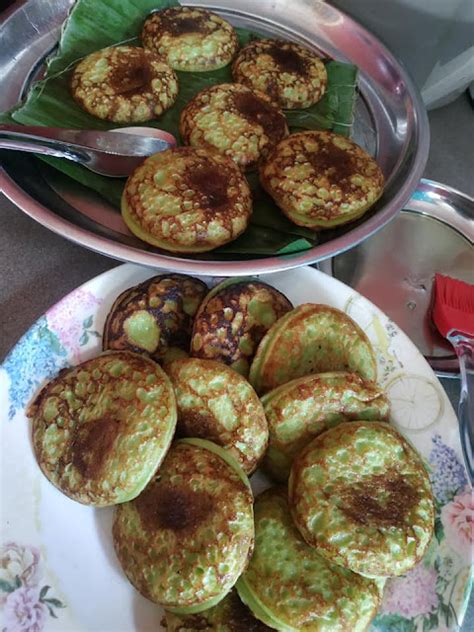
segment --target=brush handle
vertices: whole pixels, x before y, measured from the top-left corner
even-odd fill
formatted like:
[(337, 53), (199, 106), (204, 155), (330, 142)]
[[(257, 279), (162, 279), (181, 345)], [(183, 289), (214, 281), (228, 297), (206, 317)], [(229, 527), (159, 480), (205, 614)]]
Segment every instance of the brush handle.
[(474, 483), (474, 338), (463, 333), (454, 330), (449, 332), (447, 337), (455, 349), (459, 361), (461, 377), (461, 391), (458, 412), (461, 441), (465, 462), (470, 480), (472, 486)]

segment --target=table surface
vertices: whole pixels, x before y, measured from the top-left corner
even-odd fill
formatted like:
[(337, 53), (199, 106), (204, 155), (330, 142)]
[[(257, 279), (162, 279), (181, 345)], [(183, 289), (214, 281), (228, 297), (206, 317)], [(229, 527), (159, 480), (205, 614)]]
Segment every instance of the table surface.
[[(52, 305), (77, 286), (120, 263), (80, 247), (49, 231), (24, 214), (4, 197), (0, 195), (0, 361), (23, 333)], [(466, 93), (452, 103), (429, 113), (431, 132), (431, 150), (424, 176), (447, 184), (474, 197), (474, 154), (473, 150), (474, 126), (474, 109)], [(443, 385), (455, 406), (459, 395), (459, 384), (457, 380), (443, 380)], [(470, 607), (461, 632), (474, 632), (474, 597), (471, 597)]]

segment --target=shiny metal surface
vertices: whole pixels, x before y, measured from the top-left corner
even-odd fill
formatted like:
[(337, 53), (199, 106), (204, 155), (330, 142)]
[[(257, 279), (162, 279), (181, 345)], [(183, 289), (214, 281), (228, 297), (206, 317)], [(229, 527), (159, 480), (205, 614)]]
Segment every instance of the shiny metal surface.
[(129, 175), (142, 163), (144, 158), (177, 145), (174, 136), (163, 132), (163, 138), (157, 137), (161, 132), (152, 128), (143, 128), (144, 132), (149, 129), (156, 137), (129, 133), (105, 132), (94, 130), (81, 130), (8, 124), (0, 124), (0, 148), (63, 158), (76, 162), (101, 175), (113, 177), (124, 177)]
[[(356, 105), (353, 138), (376, 157), (386, 177), (386, 189), (384, 195), (371, 212), (354, 224), (322, 234), (318, 246), (301, 254), (237, 260), (219, 259), (211, 253), (205, 257), (174, 257), (158, 251), (134, 239), (118, 221), (117, 211), (98, 197), (45, 169), (40, 170), (34, 161), (4, 159), (0, 185), (6, 195), (29, 215), (50, 229), (84, 246), (118, 259), (195, 274), (236, 275), (271, 272), (313, 263), (349, 249), (380, 229), (406, 204), (419, 181), (427, 160), (429, 137), (427, 119), (418, 91), (405, 71), (379, 41), (350, 18), (324, 2), (317, 0), (294, 0), (290, 5), (284, 0), (243, 0), (193, 1), (184, 4), (200, 5), (218, 12), (235, 25), (254, 29), (264, 34), (301, 42), (327, 56), (355, 63), (360, 68), (359, 95)], [(16, 103), (37, 72), (38, 64), (51, 50), (59, 36), (61, 24), (73, 3), (69, 0), (30, 0), (20, 3), (0, 27), (2, 46), (0, 54), (0, 109), (5, 110)], [(114, 213), (115, 227), (111, 229), (108, 220)]]
[(438, 375), (458, 375), (459, 363), (451, 345), (438, 333), (431, 321), (430, 312), (432, 283), (436, 271), (474, 284), (474, 200), (451, 188), (429, 180), (423, 180), (405, 208), (396, 218), (374, 236), (350, 251), (318, 264), (320, 269), (349, 285), (375, 303), (403, 329), (425, 356)]

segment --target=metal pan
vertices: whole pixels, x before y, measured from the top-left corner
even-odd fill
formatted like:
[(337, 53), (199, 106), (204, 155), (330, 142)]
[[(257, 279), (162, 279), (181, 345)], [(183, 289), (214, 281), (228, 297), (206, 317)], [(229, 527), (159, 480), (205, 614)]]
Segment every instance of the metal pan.
[(439, 334), (432, 323), (430, 313), (432, 284), (436, 271), (474, 284), (474, 199), (445, 185), (424, 178), (410, 200), (400, 214), (376, 235), (350, 251), (320, 263), (318, 268), (342, 281), (364, 295), (392, 318), (417, 346), (439, 376), (452, 377), (459, 373), (459, 363), (451, 345)]
[[(118, 259), (155, 267), (196, 274), (233, 275), (268, 273), (314, 263), (342, 252), (361, 242), (385, 225), (409, 200), (418, 183), (426, 163), (429, 145), (429, 129), (426, 115), (418, 90), (401, 65), (377, 39), (345, 14), (324, 2), (316, 0), (259, 0), (220, 0), (216, 2), (201, 0), (183, 3), (203, 6), (219, 13), (235, 25), (249, 28), (267, 35), (300, 42), (318, 51), (324, 56), (354, 63), (360, 68), (359, 93), (356, 106), (353, 139), (375, 156), (386, 176), (386, 190), (381, 200), (365, 217), (348, 226), (321, 233), (321, 243), (310, 250), (292, 255), (237, 259), (219, 258), (211, 253), (198, 257), (171, 256), (150, 247), (133, 237), (125, 227), (117, 211), (88, 190), (25, 156), (8, 155), (3, 158), (3, 168), (0, 172), (0, 187), (8, 197), (30, 216), (48, 228), (83, 246)], [(73, 4), (73, 0), (29, 0), (14, 5), (0, 27), (0, 110), (7, 110), (18, 102), (34, 79), (39, 66), (58, 40), (61, 26)]]

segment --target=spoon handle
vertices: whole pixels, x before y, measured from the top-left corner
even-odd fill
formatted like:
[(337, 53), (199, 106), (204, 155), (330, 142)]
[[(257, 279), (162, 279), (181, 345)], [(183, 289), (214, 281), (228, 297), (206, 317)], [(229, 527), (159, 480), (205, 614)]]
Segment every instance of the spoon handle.
[(79, 139), (83, 132), (80, 130), (57, 128), (53, 128), (44, 126), (31, 126), (15, 124), (0, 124), (0, 139), (11, 139), (44, 140), (55, 142), (55, 141), (81, 145)]
[(461, 379), (461, 389), (458, 413), (460, 428), (460, 434), (462, 447), (466, 466), (471, 484), (474, 484), (474, 338), (458, 331), (451, 331), (447, 336), (454, 348), (459, 360)]
[(62, 142), (40, 137), (31, 136), (27, 137), (21, 135), (11, 134), (7, 136), (0, 131), (0, 149), (7, 149), (28, 152), (50, 156), (67, 158), (79, 162), (83, 162), (87, 160), (87, 154), (79, 147), (70, 143), (66, 145)]
[(139, 156), (147, 156), (166, 149), (176, 144), (174, 137), (170, 134), (161, 130), (145, 128), (138, 128), (146, 133), (129, 132), (137, 128), (125, 128), (122, 133), (116, 133), (119, 129), (106, 132), (92, 129), (86, 130), (70, 129), (39, 126), (26, 126), (14, 124), (0, 124), (0, 139), (42, 140), (51, 143), (59, 143), (59, 147), (64, 148), (65, 143), (73, 149), (86, 152), (97, 151), (114, 155)]

